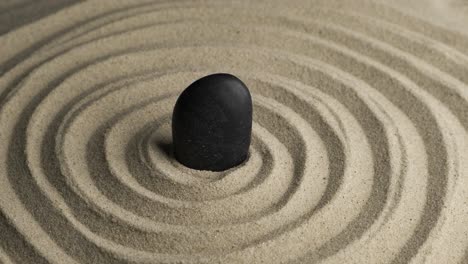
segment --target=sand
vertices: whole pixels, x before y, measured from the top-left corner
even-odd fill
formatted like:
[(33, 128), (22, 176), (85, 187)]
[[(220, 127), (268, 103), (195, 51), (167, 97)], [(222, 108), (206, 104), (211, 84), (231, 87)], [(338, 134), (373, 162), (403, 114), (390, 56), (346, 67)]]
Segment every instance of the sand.
[[(364, 0), (342, 1), (329, 0), (189, 1), (100, 1), (77, 3), (31, 23), (15, 22), (0, 39), (0, 263), (434, 263), (468, 263), (468, 36), (460, 26), (465, 13), (461, 8), (440, 8), (441, 1), (431, 1), (438, 11), (430, 11), (427, 4), (410, 8), (401, 3), (397, 7)], [(177, 95), (195, 79), (214, 72), (228, 72), (236, 75), (250, 87), (254, 103), (253, 140), (246, 163), (224, 172), (192, 171), (174, 161), (171, 150), (170, 117)], [(447, 19), (432, 19), (438, 12), (448, 12)]]

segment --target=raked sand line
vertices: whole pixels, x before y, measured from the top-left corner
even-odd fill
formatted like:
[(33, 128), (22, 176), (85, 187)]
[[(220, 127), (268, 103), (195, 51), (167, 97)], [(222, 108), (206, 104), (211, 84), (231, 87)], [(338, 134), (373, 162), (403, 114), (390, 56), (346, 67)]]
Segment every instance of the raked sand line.
[[(468, 90), (467, 64), (468, 38), (372, 2), (310, 1), (298, 0), (293, 4), (282, 1), (240, 1), (164, 1), (135, 4), (131, 1), (106, 1), (81, 3), (0, 37), (2, 49), (0, 88), (0, 182), (0, 261), (7, 263), (378, 263), (468, 263), (468, 170), (467, 166)], [(194, 80), (211, 72), (230, 72), (240, 77), (251, 90), (254, 103), (253, 139), (248, 161), (225, 172), (201, 172), (182, 167), (171, 155), (170, 115), (178, 94)]]

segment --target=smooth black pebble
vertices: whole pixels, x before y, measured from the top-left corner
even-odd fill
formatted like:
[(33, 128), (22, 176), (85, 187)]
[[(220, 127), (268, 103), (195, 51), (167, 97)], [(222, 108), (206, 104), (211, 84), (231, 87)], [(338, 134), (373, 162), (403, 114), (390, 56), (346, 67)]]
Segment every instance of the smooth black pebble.
[(206, 76), (194, 82), (181, 93), (175, 105), (172, 118), (172, 130), (174, 154), (177, 161), (190, 168), (199, 170), (222, 171), (240, 164), (246, 160), (251, 140), (252, 120), (252, 100), (249, 90), (243, 82), (233, 75), (221, 73)]

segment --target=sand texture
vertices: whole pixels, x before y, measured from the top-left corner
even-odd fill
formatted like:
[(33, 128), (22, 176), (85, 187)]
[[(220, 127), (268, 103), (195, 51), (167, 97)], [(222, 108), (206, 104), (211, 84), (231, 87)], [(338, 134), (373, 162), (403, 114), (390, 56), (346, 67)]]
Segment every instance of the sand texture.
[[(458, 28), (448, 28), (449, 21), (430, 21), (434, 14), (417, 8), (412, 12), (385, 4), (362, 0), (343, 1), (329, 0), (140, 1), (100, 0), (76, 3), (30, 23), (19, 22), (0, 37), (0, 263), (310, 263), (463, 263), (468, 263), (468, 36)], [(253, 138), (248, 160), (242, 165), (224, 172), (204, 172), (187, 169), (176, 162), (171, 153), (171, 112), (178, 94), (195, 79), (214, 72), (229, 72), (239, 77), (251, 90), (254, 106)], [(446, 15), (452, 20), (468, 14), (460, 9), (456, 16)]]

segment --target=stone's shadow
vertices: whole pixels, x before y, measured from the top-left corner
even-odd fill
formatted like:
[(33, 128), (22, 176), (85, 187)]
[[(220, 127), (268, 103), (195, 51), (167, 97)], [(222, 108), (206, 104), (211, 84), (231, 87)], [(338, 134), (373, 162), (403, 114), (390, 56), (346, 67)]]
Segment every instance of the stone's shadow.
[(167, 158), (175, 158), (173, 152), (173, 147), (171, 142), (164, 141), (155, 139), (152, 139), (150, 143), (157, 148), (161, 150), (165, 154)]

